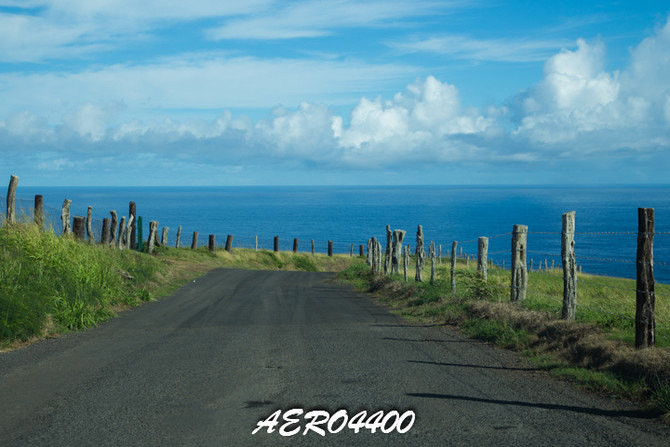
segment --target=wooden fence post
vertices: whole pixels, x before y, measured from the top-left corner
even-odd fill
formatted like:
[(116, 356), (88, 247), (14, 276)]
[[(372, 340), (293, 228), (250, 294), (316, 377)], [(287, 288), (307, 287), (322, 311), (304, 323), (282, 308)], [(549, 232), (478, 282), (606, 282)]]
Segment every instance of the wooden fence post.
[(487, 265), (488, 249), (489, 241), (487, 237), (479, 237), (478, 240), (477, 270), (478, 274), (483, 278), (484, 282), (487, 282)]
[(116, 211), (111, 209), (110, 213), (111, 217), (111, 238), (110, 243), (115, 245), (116, 241), (116, 231), (118, 221), (118, 217)]
[(328, 240), (328, 256), (331, 257), (333, 256), (333, 242), (330, 240)]
[(94, 242), (94, 237), (92, 229), (92, 208), (90, 205), (87, 210), (86, 225), (86, 232), (88, 240), (89, 243), (93, 244)]
[(122, 216), (119, 226), (118, 231), (118, 236), (116, 245), (118, 249), (122, 249), (124, 247), (124, 243), (123, 238), (125, 233), (126, 227), (126, 217)]
[[(133, 201), (129, 201), (129, 234), (130, 232), (129, 240), (129, 248), (133, 249), (137, 249), (136, 223), (136, 203)], [(164, 245), (166, 245), (167, 237), (166, 238)]]
[(359, 244), (359, 256), (362, 257), (364, 256), (364, 249), (363, 244)]
[(514, 225), (512, 237), (511, 258), (511, 278), (510, 299), (512, 303), (521, 302), (525, 299), (527, 286), (528, 274), (526, 265), (527, 237), (528, 227), (524, 225)]
[(279, 251), (278, 246), (278, 236), (274, 236), (274, 248), (273, 246), (274, 252), (278, 252)]
[(130, 234), (132, 226), (134, 223), (135, 218), (131, 215), (128, 220), (125, 231), (126, 235), (124, 242), (124, 247), (127, 249), (131, 249), (131, 239)]
[(109, 245), (110, 233), (110, 218), (103, 218), (102, 231), (101, 240), (101, 244), (105, 245)]
[(452, 292), (456, 290), (456, 279), (455, 274), (456, 266), (457, 248), (458, 242), (453, 240), (452, 244), (451, 257), (451, 288)]
[(408, 268), (410, 260), (409, 249), (409, 245), (404, 249), (403, 258), (403, 267), (404, 279), (406, 283), (408, 280)]
[(43, 195), (35, 195), (34, 202), (34, 223), (41, 229), (43, 229), (44, 218), (43, 207)]
[(259, 236), (255, 235), (255, 251), (258, 251), (258, 237)]
[(80, 240), (84, 240), (85, 236), (85, 218), (82, 216), (73, 216), (73, 232), (76, 239)]
[(562, 214), (561, 253), (563, 269), (563, 290), (562, 319), (575, 321), (575, 317), (577, 301), (577, 273), (575, 252), (574, 248), (575, 244), (574, 240), (575, 226), (575, 211), (571, 211)]
[(195, 249), (197, 248), (198, 236), (198, 231), (194, 231), (193, 234), (192, 240), (191, 249)]
[(391, 273), (395, 274), (399, 274), (399, 268), (400, 258), (402, 255), (403, 241), (407, 231), (401, 230), (394, 230), (393, 233), (392, 249), (391, 256)]
[(137, 219), (137, 239), (138, 251), (143, 251), (143, 243), (144, 245), (143, 236), (143, 223), (142, 216), (138, 216)]
[(214, 234), (210, 234), (209, 237), (209, 242), (208, 244), (210, 253), (215, 253), (215, 236)]
[(431, 241), (430, 246), (431, 267), (431, 271), (430, 284), (434, 284), (435, 280), (435, 275), (436, 257), (436, 253), (434, 241)]
[(382, 245), (380, 241), (376, 239), (376, 243), (377, 263), (377, 272), (381, 273), (382, 271)]
[(370, 244), (371, 248), (371, 265), (372, 273), (373, 275), (378, 273), (377, 266), (377, 255), (378, 257), (377, 248), (377, 242), (375, 237), (372, 237), (371, 240)]
[(353, 257), (354, 253), (354, 245), (352, 242), (350, 249), (350, 257)]
[(168, 244), (168, 237), (169, 227), (163, 227), (162, 231), (161, 240), (161, 245), (163, 246), (167, 246)]
[(372, 243), (371, 239), (368, 239), (367, 241), (367, 245), (366, 264), (369, 265), (371, 268), (372, 264)]
[(66, 235), (71, 233), (70, 218), (70, 210), (71, 200), (65, 198), (62, 208), (61, 218), (62, 222), (62, 234)]
[(180, 246), (180, 239), (182, 228), (181, 224), (178, 228), (176, 238), (175, 248), (179, 248)]
[(653, 271), (653, 240), (655, 225), (653, 208), (638, 208), (637, 264), (636, 287), (636, 321), (635, 344), (636, 348), (643, 348), (655, 345), (655, 283)]
[(225, 246), (225, 250), (230, 253), (232, 249), (233, 237), (232, 235), (227, 235), (226, 245)]
[(424, 264), (425, 253), (424, 250), (424, 238), (422, 226), (418, 225), (416, 240), (417, 240), (416, 255), (416, 266), (415, 281), (422, 282), (422, 271)]
[(442, 244), (438, 245), (438, 264), (440, 264), (441, 266), (442, 258)]
[(297, 253), (298, 249), (298, 238), (294, 238), (293, 243), (293, 252), (296, 253)]
[(311, 251), (314, 256), (315, 253), (315, 244), (313, 238), (311, 241)]
[(384, 265), (384, 274), (387, 275), (391, 272), (391, 265), (392, 243), (392, 232), (388, 224), (386, 227), (386, 241), (387, 241), (385, 254)]
[[(148, 250), (149, 253), (153, 253), (155, 245), (155, 239), (157, 231), (158, 223), (157, 221), (150, 221), (149, 225)], [(197, 232), (194, 232), (194, 245), (197, 240)]]
[(11, 175), (6, 199), (7, 209), (6, 218), (8, 223), (12, 224), (15, 223), (16, 210), (15, 207), (15, 198), (19, 177)]

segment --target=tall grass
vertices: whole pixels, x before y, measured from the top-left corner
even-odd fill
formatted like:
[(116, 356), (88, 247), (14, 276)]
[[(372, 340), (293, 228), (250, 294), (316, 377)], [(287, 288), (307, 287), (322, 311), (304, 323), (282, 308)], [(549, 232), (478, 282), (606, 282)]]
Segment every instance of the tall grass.
[(69, 237), (58, 237), (51, 232), (40, 231), (35, 225), (17, 224), (0, 228), (0, 339), (26, 339), (40, 334), (49, 320), (62, 329), (73, 330), (89, 327), (107, 319), (114, 314), (110, 308), (119, 303), (132, 304), (149, 298), (148, 294), (136, 285), (146, 283), (162, 267), (159, 260), (130, 251), (120, 251), (109, 247), (97, 246), (77, 241)]

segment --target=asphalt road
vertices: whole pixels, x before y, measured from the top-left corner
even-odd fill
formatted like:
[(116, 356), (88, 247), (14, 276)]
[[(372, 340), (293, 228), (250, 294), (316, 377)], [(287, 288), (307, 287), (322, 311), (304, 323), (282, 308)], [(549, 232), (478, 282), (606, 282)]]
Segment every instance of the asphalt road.
[[(178, 290), (174, 295), (140, 307), (95, 329), (44, 342), (0, 356), (0, 446), (192, 445), (219, 446), (291, 445), (585, 445), (668, 445), (670, 429), (635, 407), (583, 394), (534, 370), (511, 353), (461, 337), (448, 329), (407, 324), (371, 302), (369, 298), (333, 282), (330, 273), (276, 272), (218, 269)], [(278, 434), (283, 418), (273, 433), (262, 430), (252, 435), (257, 423), (277, 410), (323, 409), (331, 415), (343, 408), (350, 419), (360, 411), (413, 411), (417, 419), (406, 434), (344, 430), (323, 436), (313, 432), (301, 435), (308, 421), (302, 416), (290, 428), (301, 427), (301, 433), (287, 438)]]

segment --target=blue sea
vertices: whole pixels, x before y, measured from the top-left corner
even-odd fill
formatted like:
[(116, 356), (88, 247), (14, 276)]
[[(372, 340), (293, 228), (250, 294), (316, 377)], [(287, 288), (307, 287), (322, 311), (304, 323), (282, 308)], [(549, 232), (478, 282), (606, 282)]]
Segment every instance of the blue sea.
[[(670, 233), (670, 187), (585, 187), (575, 188), (553, 187), (364, 186), (284, 187), (23, 187), (19, 185), (17, 195), (18, 203), (30, 215), (35, 194), (41, 194), (55, 228), (60, 231), (60, 208), (65, 198), (72, 199), (71, 214), (86, 216), (87, 207), (92, 206), (98, 236), (102, 218), (110, 216), (109, 211), (115, 209), (120, 217), (128, 214), (129, 201), (136, 201), (138, 215), (143, 217), (144, 236), (148, 234), (149, 220), (159, 220), (159, 229), (168, 226), (170, 245), (174, 244), (177, 227), (182, 226), (182, 245), (190, 244), (193, 230), (199, 231), (200, 245), (206, 244), (208, 235), (215, 234), (217, 243), (224, 244), (228, 233), (234, 236), (233, 246), (252, 247), (257, 234), (261, 248), (271, 248), (274, 235), (279, 237), (280, 249), (291, 249), (293, 238), (299, 238), (301, 250), (308, 251), (313, 238), (318, 252), (326, 252), (328, 240), (333, 240), (335, 252), (349, 253), (351, 243), (357, 248), (373, 235), (385, 242), (385, 227), (407, 230), (405, 244), (415, 245), (417, 226), (422, 224), (426, 241), (436, 241), (445, 257), (453, 240), (458, 240), (466, 253), (476, 255), (478, 236), (490, 236), (489, 256), (499, 265), (503, 259), (509, 265), (510, 233), (514, 224), (528, 225), (528, 258), (533, 260), (535, 269), (545, 259), (560, 267), (561, 213), (576, 210), (576, 254), (584, 272), (631, 278), (635, 278), (637, 207), (655, 207), (656, 233)], [(670, 234), (656, 234), (654, 242), (654, 267), (657, 282), (670, 282)]]

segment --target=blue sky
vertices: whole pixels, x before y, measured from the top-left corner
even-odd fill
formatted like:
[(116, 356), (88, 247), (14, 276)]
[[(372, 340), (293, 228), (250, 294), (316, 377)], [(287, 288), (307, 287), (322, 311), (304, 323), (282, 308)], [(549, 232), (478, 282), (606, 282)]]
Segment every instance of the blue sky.
[(375, 1), (321, 0), (286, 1), (150, 0), (0, 0), (0, 175), (17, 174), (24, 185), (190, 185), (415, 184), (667, 184), (670, 165), (670, 6), (658, 1), (583, 2), (379, 0)]

